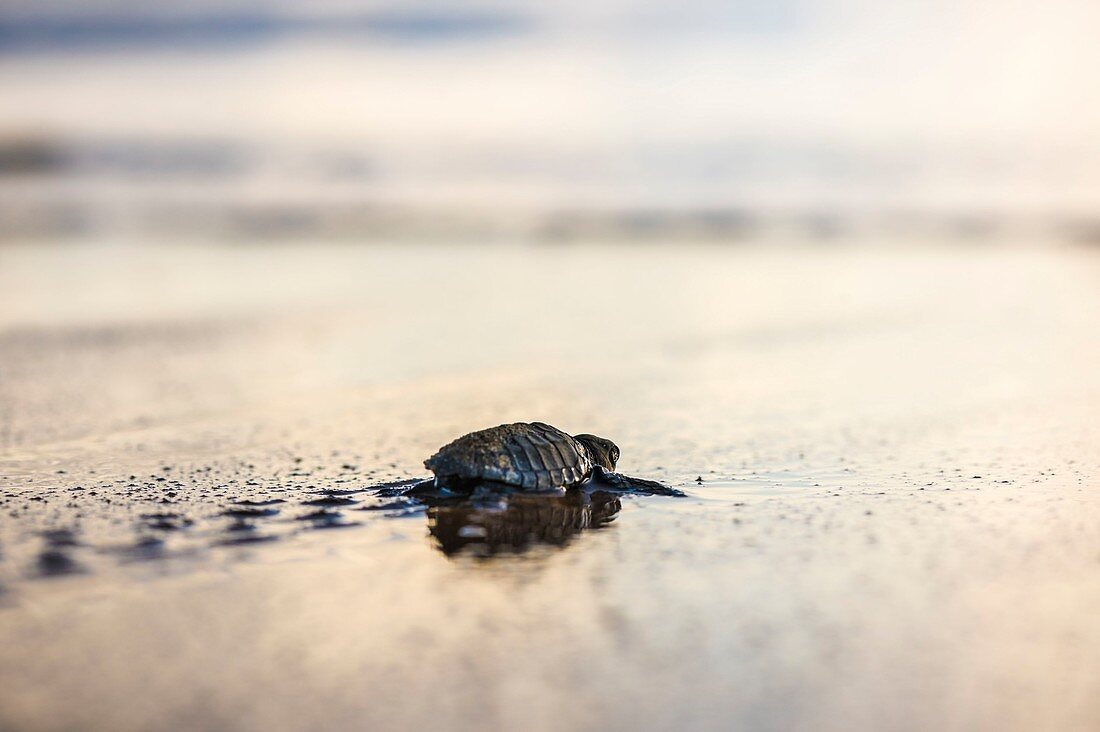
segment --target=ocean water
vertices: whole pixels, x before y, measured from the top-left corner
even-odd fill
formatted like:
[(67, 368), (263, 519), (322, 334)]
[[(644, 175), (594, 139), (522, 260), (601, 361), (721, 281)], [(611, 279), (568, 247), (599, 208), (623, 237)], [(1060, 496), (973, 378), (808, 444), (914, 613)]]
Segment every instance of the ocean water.
[(1079, 82), (1079, 70), (1100, 62), (1093, 38), (1098, 19), (1094, 3), (1064, 0), (1036, 8), (989, 8), (977, 3), (899, 3), (888, 6), (832, 0), (669, 4), (639, 0), (600, 4), (565, 2), (542, 7), (505, 0), (354, 3), (248, 0), (151, 4), (117, 0), (74, 3), (17, 0), (0, 17), (0, 211), (3, 240), (80, 234), (211, 239), (345, 237), (419, 224), (414, 240), (466, 216), (485, 221), (474, 238), (548, 215), (634, 214), (635, 229), (662, 215), (699, 212), (724, 233), (743, 233), (744, 219), (789, 222), (834, 233), (868, 217), (909, 216), (886, 234), (899, 237), (927, 218), (973, 233), (1034, 222), (1094, 221), (1100, 183), (1096, 136), (1100, 96)]

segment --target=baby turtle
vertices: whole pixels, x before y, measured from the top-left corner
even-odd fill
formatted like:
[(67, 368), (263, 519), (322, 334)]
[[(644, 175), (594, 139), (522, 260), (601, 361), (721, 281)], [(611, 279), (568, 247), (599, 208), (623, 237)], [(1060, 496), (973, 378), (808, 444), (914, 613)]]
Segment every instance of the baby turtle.
[(593, 480), (624, 490), (680, 495), (679, 492), (655, 482), (631, 478), (613, 473), (621, 451), (611, 440), (588, 434), (571, 435), (541, 422), (507, 424), (467, 434), (441, 448), (424, 463), (435, 475), (435, 484), (442, 487), (457, 488), (488, 482), (516, 487), (529, 491), (561, 491)]

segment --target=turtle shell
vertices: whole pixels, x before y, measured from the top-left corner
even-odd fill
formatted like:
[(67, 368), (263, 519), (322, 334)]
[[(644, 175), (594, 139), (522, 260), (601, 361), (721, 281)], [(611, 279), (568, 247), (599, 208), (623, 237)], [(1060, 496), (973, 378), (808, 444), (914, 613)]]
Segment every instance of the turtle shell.
[(424, 463), (438, 479), (483, 480), (508, 484), (532, 490), (547, 490), (566, 487), (584, 481), (590, 474), (593, 466), (586, 449), (571, 436), (547, 424), (536, 422), (506, 424), (468, 434), (444, 446)]

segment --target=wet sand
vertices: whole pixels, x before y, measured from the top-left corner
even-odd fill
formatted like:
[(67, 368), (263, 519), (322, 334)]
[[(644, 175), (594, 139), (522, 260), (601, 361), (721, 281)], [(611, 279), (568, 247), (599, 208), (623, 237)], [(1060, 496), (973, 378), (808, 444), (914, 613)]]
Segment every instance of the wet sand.
[[(1095, 250), (1031, 246), (766, 246), (356, 247), (306, 243), (273, 247), (78, 245), (0, 248), (0, 729), (536, 729), (922, 729), (1093, 730), (1100, 722), (1100, 427), (1100, 258)], [(535, 536), (521, 547), (441, 549), (440, 518), (415, 505), (390, 507), (368, 487), (425, 475), (421, 462), (434, 448), (466, 430), (532, 418), (610, 437), (622, 448), (622, 471), (679, 486), (689, 497), (622, 497), (619, 506), (567, 505), (497, 519)]]

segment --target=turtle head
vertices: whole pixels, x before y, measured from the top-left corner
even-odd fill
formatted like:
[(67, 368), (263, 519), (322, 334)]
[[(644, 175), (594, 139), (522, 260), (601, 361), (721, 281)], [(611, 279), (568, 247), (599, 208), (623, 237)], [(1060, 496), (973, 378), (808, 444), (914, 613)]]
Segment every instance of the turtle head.
[(620, 453), (619, 448), (610, 440), (590, 434), (580, 434), (573, 437), (586, 448), (593, 462), (607, 470), (614, 472)]

